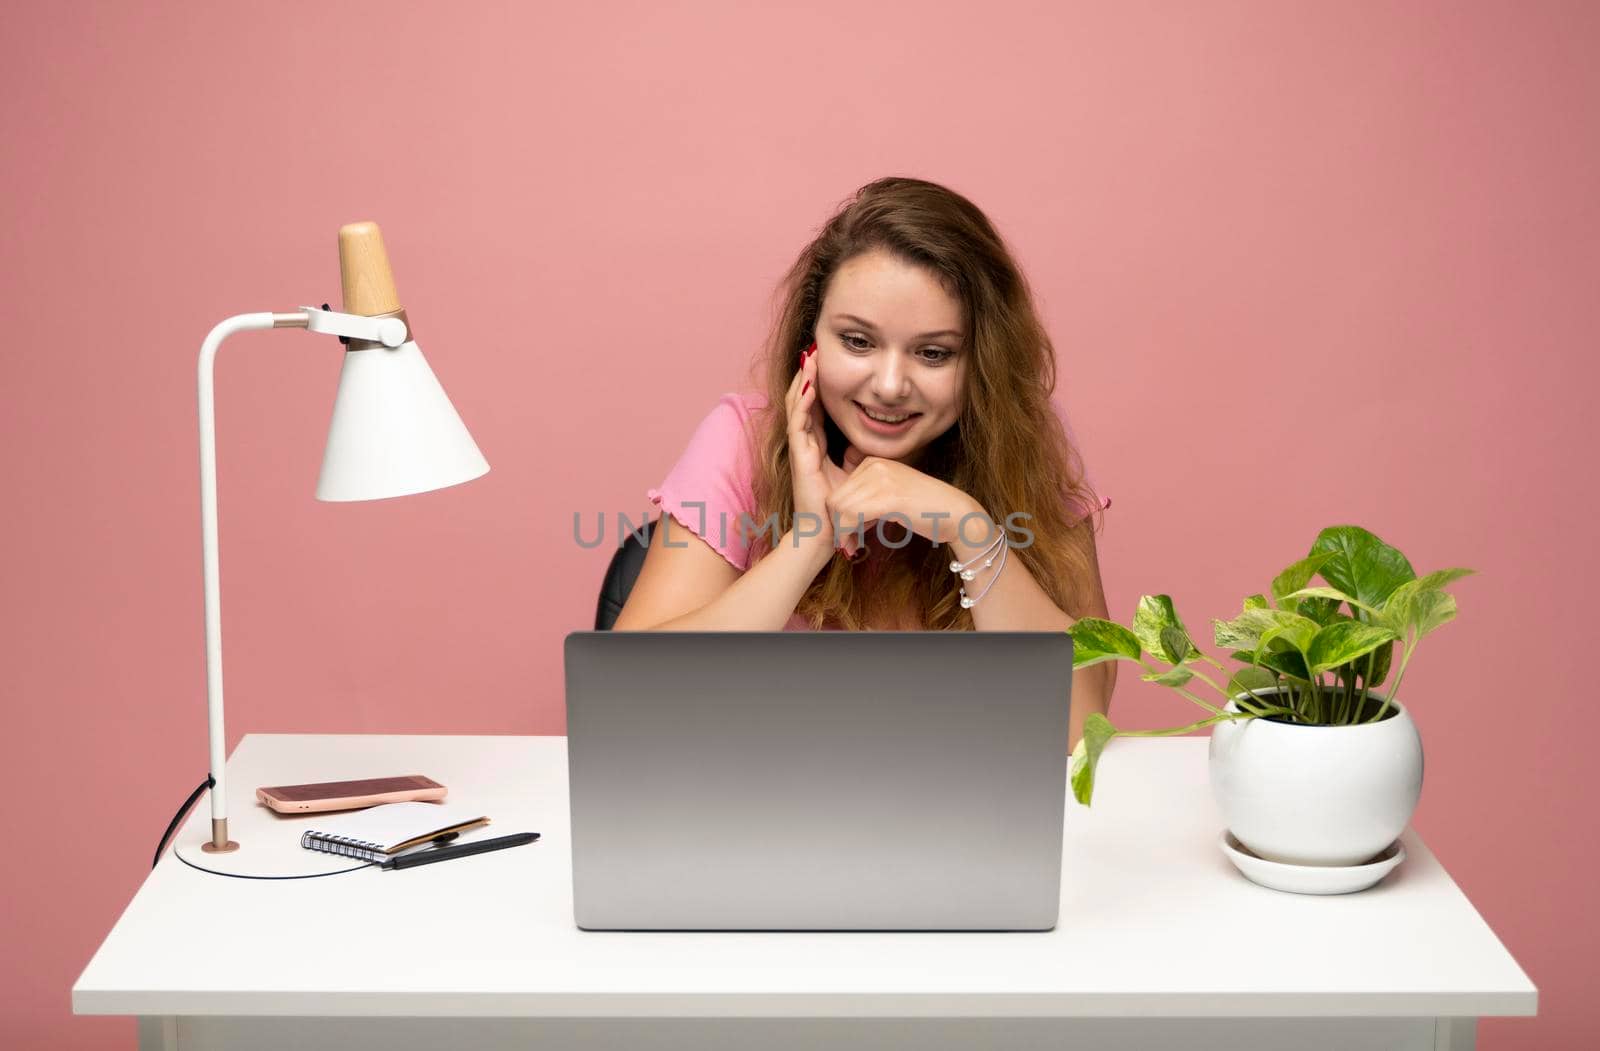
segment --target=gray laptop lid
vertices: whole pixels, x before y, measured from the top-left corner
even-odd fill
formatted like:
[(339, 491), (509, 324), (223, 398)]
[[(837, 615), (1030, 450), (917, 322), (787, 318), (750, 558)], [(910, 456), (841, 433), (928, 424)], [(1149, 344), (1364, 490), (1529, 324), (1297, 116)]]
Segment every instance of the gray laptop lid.
[(577, 925), (585, 929), (816, 930), (1043, 930), (1055, 926), (1059, 902), (1073, 640), (1063, 632), (823, 632), (573, 632), (565, 641), (573, 874)]

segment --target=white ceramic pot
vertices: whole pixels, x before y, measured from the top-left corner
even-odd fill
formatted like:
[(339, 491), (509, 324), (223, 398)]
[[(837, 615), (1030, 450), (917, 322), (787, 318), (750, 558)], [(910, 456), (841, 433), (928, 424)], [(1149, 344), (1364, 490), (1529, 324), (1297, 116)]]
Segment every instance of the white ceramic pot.
[[(1213, 726), (1209, 748), (1210, 783), (1227, 827), (1242, 844), (1268, 861), (1306, 865), (1357, 865), (1367, 862), (1401, 836), (1417, 805), (1423, 780), (1423, 754), (1418, 730), (1404, 706), (1391, 703), (1383, 721), (1345, 726), (1313, 726), (1258, 718)], [(1373, 693), (1368, 700), (1381, 705), (1383, 696)], [(1232, 701), (1226, 710), (1240, 711)]]

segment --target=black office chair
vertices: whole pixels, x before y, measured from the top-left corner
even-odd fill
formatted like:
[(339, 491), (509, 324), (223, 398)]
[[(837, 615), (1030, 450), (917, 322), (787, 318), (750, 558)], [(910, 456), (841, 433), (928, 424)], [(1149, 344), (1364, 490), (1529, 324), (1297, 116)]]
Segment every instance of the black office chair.
[(611, 630), (625, 603), (643, 566), (658, 518), (647, 522), (638, 530), (628, 534), (613, 556), (605, 575), (599, 595), (595, 620), (595, 630)]

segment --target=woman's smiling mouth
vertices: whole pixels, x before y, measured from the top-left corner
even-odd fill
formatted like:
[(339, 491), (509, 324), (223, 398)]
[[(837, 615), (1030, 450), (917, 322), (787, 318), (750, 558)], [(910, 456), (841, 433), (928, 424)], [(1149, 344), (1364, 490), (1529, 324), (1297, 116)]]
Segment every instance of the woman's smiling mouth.
[(870, 410), (860, 402), (852, 402), (857, 410), (859, 420), (869, 429), (879, 434), (896, 435), (904, 432), (921, 413), (882, 413), (875, 410)]

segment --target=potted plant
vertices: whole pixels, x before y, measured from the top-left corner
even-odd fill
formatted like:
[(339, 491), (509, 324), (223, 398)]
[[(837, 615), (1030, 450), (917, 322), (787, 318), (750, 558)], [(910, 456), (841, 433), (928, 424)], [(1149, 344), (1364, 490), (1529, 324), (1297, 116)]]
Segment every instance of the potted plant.
[[(1120, 730), (1100, 714), (1090, 714), (1072, 758), (1070, 778), (1075, 799), (1090, 805), (1097, 763), (1107, 742), (1115, 736), (1172, 736), (1214, 726), (1210, 744), (1210, 782), (1228, 828), (1239, 842), (1267, 861), (1320, 866), (1358, 865), (1388, 847), (1403, 832), (1421, 794), (1422, 760), (1420, 737), (1398, 690), (1420, 639), (1456, 616), (1456, 602), (1444, 587), (1474, 570), (1453, 567), (1418, 577), (1403, 554), (1363, 528), (1346, 525), (1322, 529), (1307, 555), (1276, 575), (1267, 594), (1250, 595), (1236, 618), (1213, 621), (1215, 644), (1243, 664), (1221, 685), (1204, 667), (1227, 673), (1225, 665), (1197, 648), (1167, 595), (1141, 596), (1131, 628), (1100, 618), (1082, 618), (1072, 627), (1075, 669), (1110, 660), (1129, 660), (1141, 666), (1143, 680), (1171, 688), (1209, 713), (1197, 722), (1164, 730)], [(1221, 706), (1208, 702), (1190, 689), (1197, 682), (1221, 694)], [(1394, 681), (1384, 694), (1375, 692), (1396, 664)]]

